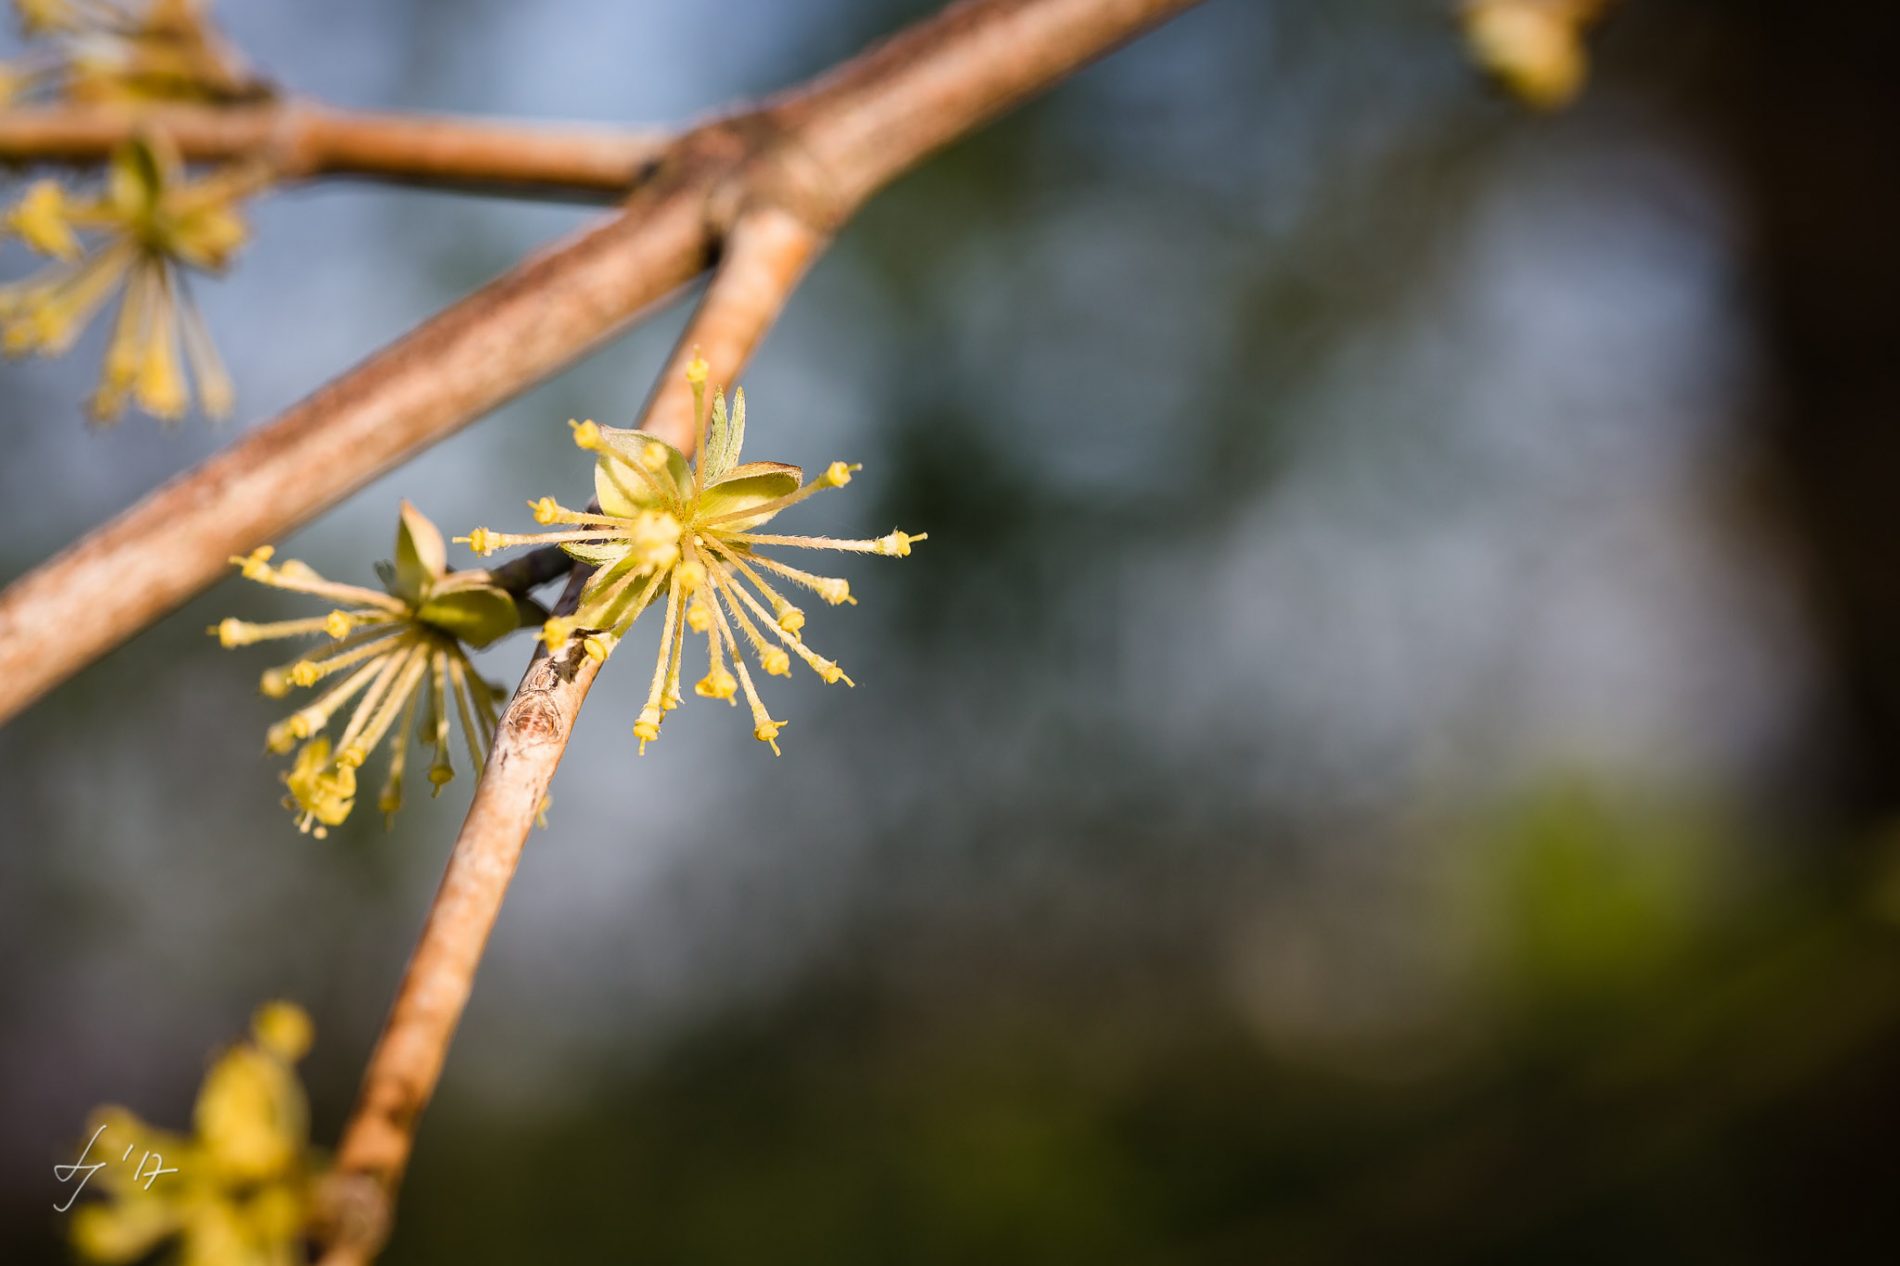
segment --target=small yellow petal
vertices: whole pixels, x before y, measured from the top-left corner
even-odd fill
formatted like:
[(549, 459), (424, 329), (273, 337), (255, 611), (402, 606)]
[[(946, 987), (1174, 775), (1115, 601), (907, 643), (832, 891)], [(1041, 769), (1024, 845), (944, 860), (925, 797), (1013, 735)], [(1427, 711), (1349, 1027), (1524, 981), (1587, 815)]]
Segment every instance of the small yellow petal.
[(491, 554), (501, 547), (499, 535), (484, 527), (476, 527), (465, 537), (453, 538), (458, 542), (467, 543), (472, 552), (482, 556)]
[(62, 260), (73, 260), (80, 257), (83, 249), (72, 227), (69, 204), (59, 183), (51, 180), (40, 180), (33, 183), (15, 206), (6, 215), (4, 224), (33, 249)]
[(662, 718), (661, 710), (653, 707), (648, 707), (643, 709), (633, 727), (633, 732), (639, 741), (639, 754), (643, 755), (646, 743), (657, 740)]
[(241, 569), (241, 573), (246, 579), (259, 580), (268, 576), (270, 569), (268, 565), (269, 561), (275, 554), (274, 546), (265, 545), (256, 548), (248, 555), (230, 557), (229, 562)]
[(927, 539), (927, 534), (910, 534), (900, 531), (894, 531), (888, 535), (876, 539), (874, 552), (883, 556), (908, 557), (913, 543)]
[(578, 628), (578, 622), (571, 617), (554, 616), (543, 623), (540, 638), (550, 654), (558, 652)]
[(722, 668), (716, 668), (694, 685), (695, 694), (702, 697), (728, 701), (734, 701), (738, 685), (736, 678)]

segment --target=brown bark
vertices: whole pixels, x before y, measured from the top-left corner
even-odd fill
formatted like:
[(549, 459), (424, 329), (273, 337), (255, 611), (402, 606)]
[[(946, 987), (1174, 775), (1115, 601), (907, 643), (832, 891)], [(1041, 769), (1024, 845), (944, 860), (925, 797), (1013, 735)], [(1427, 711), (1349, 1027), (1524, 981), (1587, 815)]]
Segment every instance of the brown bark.
[[(450, 1044), (473, 987), (477, 967), (579, 709), (599, 667), (574, 640), (555, 655), (536, 654), (500, 721), (490, 755), (386, 1025), (368, 1067), (360, 1095), (320, 1198), (324, 1234), (332, 1246), (322, 1261), (331, 1266), (371, 1260), (388, 1234), (395, 1188), (413, 1145), (414, 1131), (437, 1083)], [(577, 575), (569, 585), (576, 592), (582, 578)]]
[(133, 111), (109, 106), (44, 106), (0, 110), (0, 162), (96, 165), (129, 137), (148, 131), (165, 134), (188, 160), (206, 162), (262, 162), (285, 181), (346, 175), (416, 185), (512, 192), (609, 203), (625, 196), (668, 144), (666, 136), (611, 128), (348, 111), (291, 98), (227, 106), (170, 105)]

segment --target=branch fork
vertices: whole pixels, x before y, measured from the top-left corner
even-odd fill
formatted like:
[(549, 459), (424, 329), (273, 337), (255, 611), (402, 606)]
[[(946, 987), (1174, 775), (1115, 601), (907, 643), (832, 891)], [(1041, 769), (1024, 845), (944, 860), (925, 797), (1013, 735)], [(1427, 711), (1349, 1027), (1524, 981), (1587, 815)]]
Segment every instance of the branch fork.
[[(265, 157), (286, 177), (338, 175), (626, 200), (615, 214), (521, 263), (187, 474), (182, 475), (0, 592), (0, 723), (218, 578), (226, 561), (303, 523), (374, 477), (570, 363), (711, 266), (712, 281), (642, 410), (640, 426), (690, 456), (699, 437), (684, 367), (696, 350), (731, 384), (827, 241), (867, 197), (937, 149), (1199, 0), (962, 0), (811, 83), (663, 142), (648, 136), (358, 115), (278, 100), (223, 108), (171, 107), (154, 118), (188, 157), (205, 160)], [(507, 709), (319, 1200), (326, 1266), (353, 1266), (373, 1260), (389, 1233), (396, 1191), (524, 844), (599, 666), (573, 639), (550, 654), (538, 649)], [(123, 113), (62, 109), (0, 112), (0, 161), (96, 162), (135, 125)], [(496, 571), (552, 580), (558, 559), (507, 563)], [(573, 570), (559, 614), (573, 610), (586, 570)]]

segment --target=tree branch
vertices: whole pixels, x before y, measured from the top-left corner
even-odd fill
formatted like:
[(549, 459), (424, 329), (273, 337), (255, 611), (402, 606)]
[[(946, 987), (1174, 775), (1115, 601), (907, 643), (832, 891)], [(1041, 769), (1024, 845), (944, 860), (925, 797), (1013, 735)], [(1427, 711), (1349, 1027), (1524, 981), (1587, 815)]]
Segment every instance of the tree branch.
[(804, 89), (689, 132), (676, 141), (623, 212), (477, 291), (192, 472), (182, 475), (0, 592), (0, 722), (218, 577), (225, 561), (302, 523), (366, 481), (575, 359), (706, 266), (734, 215), (772, 204), (824, 231), (837, 226), (870, 193), (945, 143), (1199, 0), (963, 0)]
[(649, 166), (665, 153), (670, 137), (610, 128), (350, 111), (294, 99), (270, 99), (227, 106), (165, 105), (136, 110), (96, 105), (57, 105), (0, 110), (0, 163), (99, 164), (122, 142), (147, 131), (163, 133), (193, 162), (264, 162), (283, 180), (352, 176), (414, 185), (610, 202), (626, 197)]
[[(554, 655), (538, 650), (502, 717), (463, 826), (368, 1068), (355, 1110), (346, 1124), (334, 1169), (325, 1178), (318, 1197), (319, 1228), (328, 1247), (321, 1266), (359, 1266), (374, 1259), (391, 1229), (395, 1191), (413, 1145), (414, 1131), (438, 1081), (447, 1050), (473, 987), (475, 972), (581, 704), (600, 666), (575, 638)], [(573, 611), (588, 569), (575, 571), (557, 612)]]
[(708, 362), (715, 391), (734, 383), (762, 336), (775, 321), (806, 270), (828, 239), (826, 234), (783, 207), (767, 204), (740, 214), (728, 238), (726, 252), (698, 312), (677, 343), (642, 409), (642, 426), (690, 454), (697, 440), (692, 393), (684, 370), (696, 352)]
[(879, 44), (810, 84), (767, 103), (767, 108), (829, 178), (832, 195), (842, 207), (854, 207), (935, 150), (966, 135), (1040, 91), (1169, 18), (1196, 6), (1201, 0), (965, 0)]
[[(393, 1202), (422, 1111), (433, 1093), (482, 955), (526, 840), (599, 664), (584, 653), (578, 636), (552, 657), (539, 650), (499, 723), (496, 738), (442, 882), (369, 1065), (322, 1198), (322, 1215), (332, 1246), (324, 1266), (370, 1261), (387, 1235)], [(684, 382), (684, 361), (696, 347), (725, 381), (733, 381), (789, 298), (823, 240), (822, 234), (780, 208), (767, 206), (737, 217), (721, 264), (664, 377)], [(690, 454), (696, 446), (697, 428), (690, 399), (663, 387), (652, 395), (639, 425)], [(570, 613), (577, 605), (586, 572), (576, 571), (557, 610)]]
[(531, 590), (567, 574), (573, 569), (574, 560), (556, 545), (542, 547), (514, 557), (487, 571), (492, 584), (517, 596), (524, 596)]

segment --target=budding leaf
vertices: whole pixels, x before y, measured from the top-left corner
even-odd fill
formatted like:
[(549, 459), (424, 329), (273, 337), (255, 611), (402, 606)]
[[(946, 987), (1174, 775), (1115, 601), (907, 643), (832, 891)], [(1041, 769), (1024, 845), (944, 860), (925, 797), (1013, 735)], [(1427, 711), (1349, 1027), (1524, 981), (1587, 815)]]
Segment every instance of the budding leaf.
[(396, 539), (394, 595), (411, 604), (419, 603), (431, 584), (446, 571), (446, 546), (438, 529), (406, 500), (402, 502)]

